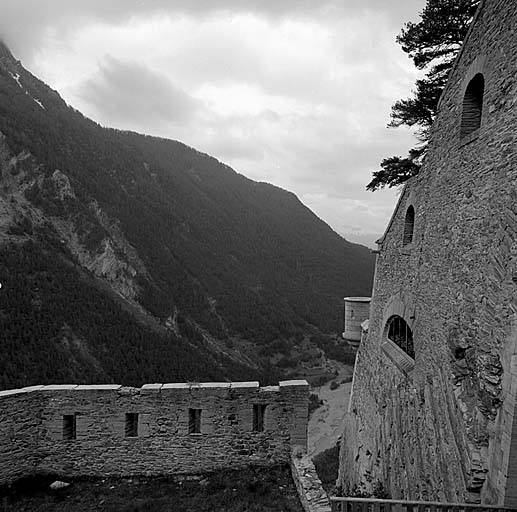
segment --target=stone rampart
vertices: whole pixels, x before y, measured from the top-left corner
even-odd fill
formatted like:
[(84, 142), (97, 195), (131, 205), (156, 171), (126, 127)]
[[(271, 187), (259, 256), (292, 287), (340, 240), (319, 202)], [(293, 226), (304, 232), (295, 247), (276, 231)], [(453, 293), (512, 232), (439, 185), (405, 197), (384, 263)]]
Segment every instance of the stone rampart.
[(0, 392), (0, 484), (7, 484), (21, 477), (36, 474), (53, 474), (67, 476), (100, 476), (157, 475), (206, 472), (231, 467), (288, 463), (293, 446), (307, 447), (308, 385), (306, 381), (282, 381), (279, 386), (259, 387), (258, 382), (148, 384), (139, 389), (114, 385), (62, 385), (40, 386)]
[[(517, 506), (517, 288), (517, 70), (516, 8), (509, 0), (484, 0), (443, 93), (423, 169), (406, 186), (385, 236), (380, 240), (368, 335), (359, 348), (349, 413), (342, 448), (340, 482), (346, 489), (361, 483), (370, 493), (379, 482), (396, 498), (425, 499), (444, 501), (477, 501)], [(466, 92), (474, 77), (484, 76), (480, 126), (466, 136), (462, 130)], [(388, 339), (389, 318), (401, 317), (412, 334), (413, 355)], [(405, 237), (410, 227), (412, 238)]]
[(306, 453), (301, 453), (294, 450), (291, 460), (291, 470), (294, 482), (295, 483), (302, 506), (305, 512), (331, 512), (331, 505), (327, 494), (323, 487), (312, 460)]

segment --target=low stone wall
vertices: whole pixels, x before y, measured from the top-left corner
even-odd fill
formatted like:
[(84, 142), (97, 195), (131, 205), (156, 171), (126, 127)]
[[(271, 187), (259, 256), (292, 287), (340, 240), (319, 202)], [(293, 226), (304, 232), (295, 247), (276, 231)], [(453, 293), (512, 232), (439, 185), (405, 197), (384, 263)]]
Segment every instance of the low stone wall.
[[(279, 386), (259, 387), (258, 382), (183, 384), (147, 384), (140, 388), (132, 388), (115, 385), (67, 385), (41, 386), (0, 392), (0, 484), (7, 484), (25, 475), (48, 473), (66, 476), (156, 475), (206, 472), (231, 467), (289, 463), (292, 445), (307, 446), (308, 386), (307, 381), (282, 381)], [(193, 418), (195, 414), (200, 415), (196, 426)], [(201, 413), (188, 412), (195, 409)]]
[(305, 512), (331, 512), (331, 508), (330, 501), (322, 485), (312, 461), (302, 448), (298, 449), (295, 447), (292, 454), (291, 461), (291, 472), (303, 507)]
[(0, 391), (0, 484), (12, 481), (32, 473), (33, 469), (37, 463), (37, 458), (40, 428), (41, 421), (39, 417), (39, 397), (32, 391), (36, 388), (25, 388), (25, 390)]

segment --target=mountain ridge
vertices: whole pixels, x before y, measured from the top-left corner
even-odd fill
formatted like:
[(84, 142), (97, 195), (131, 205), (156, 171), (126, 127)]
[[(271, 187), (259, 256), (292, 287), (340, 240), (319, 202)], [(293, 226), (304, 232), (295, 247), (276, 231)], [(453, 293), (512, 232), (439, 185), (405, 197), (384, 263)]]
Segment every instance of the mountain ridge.
[[(319, 338), (338, 331), (342, 295), (368, 295), (373, 275), (373, 257), (368, 249), (348, 242), (315, 215), (294, 194), (269, 183), (252, 181), (223, 163), (180, 142), (100, 126), (66, 104), (58, 94), (25, 69), (0, 42), (0, 165), (2, 188), (0, 194), (0, 249), (30, 241), (73, 262), (119, 295), (129, 308), (153, 319), (171, 335), (213, 354), (214, 345), (240, 365), (244, 359), (230, 346), (236, 342), (265, 348), (276, 343), (288, 355), (307, 337)], [(257, 366), (266, 372), (271, 359), (253, 356)], [(144, 380), (152, 381), (152, 371)]]

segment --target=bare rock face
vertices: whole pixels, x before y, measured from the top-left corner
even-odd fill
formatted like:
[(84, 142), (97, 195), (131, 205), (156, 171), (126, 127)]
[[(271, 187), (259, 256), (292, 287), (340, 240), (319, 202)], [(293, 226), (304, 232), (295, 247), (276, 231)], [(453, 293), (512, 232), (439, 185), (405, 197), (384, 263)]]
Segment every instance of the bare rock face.
[(62, 246), (67, 248), (82, 266), (106, 282), (118, 294), (131, 301), (135, 301), (139, 291), (136, 280), (137, 274), (147, 275), (144, 265), (134, 250), (122, 234), (116, 222), (111, 221), (95, 201), (91, 200), (89, 209), (81, 208), (72, 183), (67, 175), (57, 168), (48, 177), (27, 151), (13, 157), (4, 137), (0, 132), (0, 174), (3, 187), (0, 193), (0, 241), (23, 241), (34, 236), (33, 228), (45, 226), (46, 231), (50, 227), (59, 238)]
[(75, 198), (75, 194), (73, 190), (68, 177), (59, 170), (57, 168), (52, 175), (52, 179), (54, 183), (57, 198), (62, 201), (66, 198)]
[(119, 294), (129, 299), (134, 299), (137, 293), (138, 289), (134, 280), (137, 274), (136, 270), (123, 260), (117, 257), (114, 249), (112, 240), (106, 237), (101, 243), (100, 252), (98, 252), (92, 257), (88, 258), (88, 261), (83, 261), (86, 267), (97, 275), (107, 280)]

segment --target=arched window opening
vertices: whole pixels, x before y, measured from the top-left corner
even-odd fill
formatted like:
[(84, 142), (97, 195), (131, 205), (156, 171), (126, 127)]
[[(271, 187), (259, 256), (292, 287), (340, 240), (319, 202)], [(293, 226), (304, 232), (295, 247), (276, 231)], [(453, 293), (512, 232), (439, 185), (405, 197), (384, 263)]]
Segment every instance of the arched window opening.
[(413, 335), (412, 331), (404, 319), (399, 316), (392, 316), (388, 321), (388, 338), (405, 352), (413, 359), (415, 358), (413, 339)]
[(415, 216), (415, 212), (413, 206), (409, 206), (406, 212), (404, 227), (403, 244), (404, 246), (412, 243), (413, 237), (414, 226)]
[(481, 123), (484, 89), (484, 78), (482, 74), (478, 72), (469, 83), (466, 89), (463, 101), (463, 106), (461, 124), (461, 137), (468, 135), (480, 128)]

